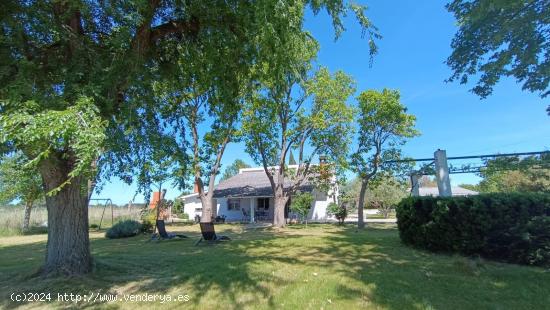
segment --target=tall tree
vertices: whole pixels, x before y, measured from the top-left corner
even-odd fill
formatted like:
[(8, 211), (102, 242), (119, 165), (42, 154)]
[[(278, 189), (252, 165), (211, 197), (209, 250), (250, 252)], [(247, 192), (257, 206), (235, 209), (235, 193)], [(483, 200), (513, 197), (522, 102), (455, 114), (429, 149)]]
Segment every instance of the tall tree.
[[(267, 176), (274, 194), (274, 215), (273, 224), (278, 227), (285, 227), (284, 209), (290, 197), (312, 177), (313, 171), (311, 163), (316, 156), (325, 154), (330, 162), (340, 163), (345, 156), (351, 130), (352, 111), (345, 102), (354, 90), (351, 78), (340, 71), (332, 75), (324, 67), (318, 71), (312, 79), (304, 80), (309, 67), (309, 62), (314, 52), (314, 46), (305, 44), (302, 53), (302, 61), (299, 65), (301, 75), (294, 75), (296, 68), (289, 67), (281, 80), (264, 82), (264, 88), (257, 92), (253, 101), (245, 112), (243, 129), (246, 136), (247, 151), (255, 161), (262, 165)], [(290, 149), (297, 149), (297, 169), (288, 170), (286, 164)], [(295, 97), (292, 92), (300, 87), (303, 92)], [(311, 96), (311, 106), (305, 105), (306, 99)], [(300, 46), (301, 42), (294, 42), (295, 46)]]
[(358, 228), (365, 228), (363, 211), (365, 195), (370, 183), (378, 181), (384, 176), (391, 174), (403, 168), (401, 164), (389, 161), (401, 158), (400, 148), (408, 139), (419, 134), (414, 128), (416, 117), (407, 113), (407, 109), (401, 104), (399, 91), (385, 89), (381, 92), (373, 90), (364, 91), (357, 98), (359, 107), (358, 124), (358, 147), (351, 156), (351, 167), (361, 180), (361, 185), (358, 202)]
[[(174, 59), (166, 48), (177, 42), (205, 50), (226, 46), (239, 55), (238, 66), (252, 68), (254, 64), (263, 63), (262, 57), (275, 57), (264, 52), (278, 42), (288, 42), (286, 38), (302, 32), (302, 25), (296, 22), (297, 13), (301, 19), (308, 4), (315, 13), (326, 7), (338, 34), (343, 30), (341, 18), (350, 8), (370, 35), (372, 28), (365, 17), (363, 7), (348, 4), (341, 0), (287, 2), (264, 0), (252, 3), (240, 1), (186, 1), (146, 0), (86, 1), (78, 0), (56, 1), (32, 1), (5, 1), (0, 3), (0, 116), (1, 151), (21, 150), (40, 173), (45, 187), (49, 229), (44, 273), (82, 274), (91, 271), (92, 261), (89, 245), (87, 205), (91, 190), (101, 179), (118, 176), (128, 183), (139, 174), (140, 188), (147, 188), (151, 173), (146, 166), (159, 151), (168, 154), (178, 153), (180, 148), (174, 143), (172, 128), (158, 111), (151, 87), (158, 78), (172, 74)], [(214, 55), (209, 63), (224, 68), (228, 61)], [(184, 165), (179, 174), (180, 180), (185, 180)], [(286, 54), (285, 49), (278, 49), (276, 55)]]
[(252, 167), (241, 159), (236, 159), (232, 164), (226, 167), (222, 176), (221, 181), (228, 179), (238, 174), (240, 169), (248, 168)]
[[(238, 47), (233, 48), (214, 36), (211, 43), (207, 44), (208, 48), (194, 47), (190, 48), (187, 44), (175, 44), (174, 48), (177, 52), (174, 74), (166, 76), (165, 80), (157, 85), (157, 93), (159, 93), (160, 105), (166, 107), (162, 110), (177, 133), (175, 142), (179, 146), (180, 154), (184, 155), (179, 158), (181, 165), (185, 165), (191, 159), (192, 176), (202, 205), (201, 222), (211, 222), (212, 218), (216, 216), (216, 209), (213, 200), (215, 181), (220, 169), (223, 156), (227, 145), (238, 138), (238, 127), (240, 119), (245, 88), (252, 82), (248, 66), (238, 65), (242, 56)], [(226, 63), (222, 66), (211, 61), (211, 59), (222, 59), (226, 59)], [(185, 154), (189, 145), (190, 153)], [(217, 43), (222, 44), (213, 49)]]
[(0, 161), (0, 204), (12, 202), (15, 200), (19, 200), (24, 204), (25, 208), (22, 230), (27, 231), (29, 227), (31, 212), (35, 201), (43, 197), (44, 192), (42, 186), (42, 181), (37, 170), (23, 164), (28, 160), (20, 153), (14, 154), (4, 156)]
[[(459, 29), (452, 42), (453, 52), (446, 62), (454, 72), (449, 81), (459, 80), (463, 84), (467, 83), (470, 76), (481, 76), (476, 86), (471, 90), (483, 99), (491, 94), (494, 86), (502, 77), (513, 77), (523, 84), (522, 89), (534, 92), (538, 92), (543, 99), (550, 94), (550, 26), (550, 2), (546, 0), (505, 1), (485, 0), (454, 0), (447, 5), (447, 9), (454, 14), (458, 22)], [(550, 115), (550, 105), (547, 110)]]

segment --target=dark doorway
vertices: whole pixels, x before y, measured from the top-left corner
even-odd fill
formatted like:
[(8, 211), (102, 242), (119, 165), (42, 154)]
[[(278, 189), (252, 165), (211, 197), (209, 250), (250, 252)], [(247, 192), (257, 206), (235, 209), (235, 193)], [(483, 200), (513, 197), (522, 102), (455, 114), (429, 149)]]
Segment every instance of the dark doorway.
[(287, 218), (288, 220), (289, 216), (291, 201), (291, 197), (289, 197), (289, 198), (286, 204), (285, 203), (284, 216), (286, 220)]

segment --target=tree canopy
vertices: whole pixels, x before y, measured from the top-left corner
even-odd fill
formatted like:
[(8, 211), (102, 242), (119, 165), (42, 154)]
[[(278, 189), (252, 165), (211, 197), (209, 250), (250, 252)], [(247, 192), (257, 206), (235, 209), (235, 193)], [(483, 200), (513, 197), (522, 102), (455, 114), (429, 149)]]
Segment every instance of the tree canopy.
[(234, 162), (225, 168), (224, 172), (220, 181), (228, 179), (238, 174), (240, 169), (246, 168), (250, 168), (251, 166), (242, 160), (237, 158)]
[(543, 155), (541, 156), (530, 156), (525, 158), (513, 157), (503, 157), (486, 160), (486, 167), (478, 175), (483, 178), (475, 189), (482, 192), (550, 192), (550, 155)]
[[(455, 0), (447, 4), (447, 9), (454, 14), (458, 22), (459, 29), (454, 38), (451, 45), (454, 50), (446, 62), (454, 72), (448, 81), (458, 80), (464, 85), (472, 76), (480, 78), (472, 91), (483, 99), (492, 93), (493, 88), (502, 77), (512, 77), (522, 84), (522, 89), (533, 92), (538, 92), (543, 99), (550, 94), (550, 26), (550, 2), (545, 0), (528, 0), (524, 1), (506, 0)], [(550, 106), (547, 111), (550, 115)]]
[(0, 159), (0, 205), (12, 202), (16, 200), (20, 200), (24, 202), (30, 201), (31, 203), (43, 196), (42, 180), (37, 170), (25, 164), (28, 160), (20, 153), (16, 153), (9, 156), (5, 156)]
[[(321, 165), (312, 165), (313, 159), (322, 156), (332, 164), (332, 174), (345, 160), (351, 136), (353, 111), (347, 104), (347, 98), (354, 92), (354, 84), (351, 78), (341, 71), (331, 74), (326, 68), (321, 68), (311, 77), (307, 77), (312, 57), (315, 55), (316, 49), (308, 39), (302, 51), (298, 51), (297, 68), (289, 67), (279, 79), (270, 78), (264, 81), (264, 87), (257, 92), (244, 113), (243, 129), (248, 153), (255, 161), (263, 166), (275, 195), (275, 210), (274, 225), (284, 226), (283, 209), (290, 196), (316, 173), (321, 175)], [(298, 155), (296, 159), (297, 168), (286, 169), (290, 149), (295, 149)], [(331, 178), (325, 178), (327, 184)]]

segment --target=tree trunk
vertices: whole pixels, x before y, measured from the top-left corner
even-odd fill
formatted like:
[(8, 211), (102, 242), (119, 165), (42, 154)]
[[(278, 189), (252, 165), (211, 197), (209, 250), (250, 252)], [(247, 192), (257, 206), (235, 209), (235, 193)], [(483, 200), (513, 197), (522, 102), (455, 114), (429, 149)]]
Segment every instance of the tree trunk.
[(24, 231), (22, 232), (27, 232), (29, 229), (30, 217), (33, 204), (33, 202), (31, 201), (26, 201), (25, 204), (25, 211), (22, 229)]
[(361, 182), (361, 186), (360, 193), (358, 201), (357, 210), (358, 208), (358, 228), (362, 230), (365, 226), (364, 217), (364, 213), (363, 211), (364, 207), (365, 195), (368, 183), (366, 182)]
[[(43, 268), (43, 274), (56, 274), (73, 275), (89, 273), (92, 269), (92, 257), (90, 251), (88, 228), (88, 212), (86, 186), (87, 182), (80, 177), (74, 178), (59, 191), (55, 195), (46, 197), (46, 203), (48, 214), (48, 238), (45, 264)], [(46, 193), (56, 188), (67, 179), (72, 166), (67, 160), (59, 159), (42, 163), (40, 169)]]
[(286, 197), (281, 189), (276, 192), (274, 198), (274, 210), (273, 225), (276, 227), (283, 227), (286, 225), (285, 212), (285, 207), (288, 200), (288, 197)]
[(200, 197), (202, 207), (201, 222), (206, 223), (211, 223), (212, 221), (213, 213), (212, 204), (213, 206), (212, 200), (207, 194), (206, 196)]

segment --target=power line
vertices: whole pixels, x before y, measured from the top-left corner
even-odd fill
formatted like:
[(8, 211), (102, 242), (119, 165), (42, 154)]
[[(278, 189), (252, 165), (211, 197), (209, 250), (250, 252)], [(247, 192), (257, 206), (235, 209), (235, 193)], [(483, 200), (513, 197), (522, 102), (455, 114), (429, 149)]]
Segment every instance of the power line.
[[(538, 152), (531, 152), (513, 153), (495, 154), (479, 155), (465, 156), (447, 157), (447, 160), (472, 159), (477, 158), (483, 159), (481, 158), (490, 158), (503, 157), (518, 156), (535, 155), (539, 155), (550, 154), (550, 151), (540, 151)], [(408, 159), (392, 160), (386, 161), (383, 163), (389, 163), (412, 162), (418, 162), (433, 161), (435, 158), (422, 158), (418, 159)]]

